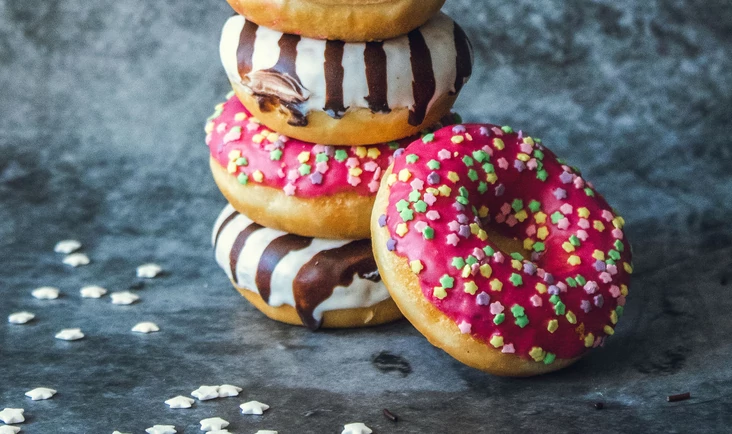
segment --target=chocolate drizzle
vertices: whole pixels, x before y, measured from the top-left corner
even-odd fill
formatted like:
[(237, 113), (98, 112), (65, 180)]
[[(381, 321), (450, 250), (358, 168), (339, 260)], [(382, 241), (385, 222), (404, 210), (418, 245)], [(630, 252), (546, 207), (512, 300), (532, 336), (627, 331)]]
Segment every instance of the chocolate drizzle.
[(326, 95), (324, 111), (333, 118), (339, 119), (344, 116), (347, 109), (344, 105), (343, 97), (344, 89), (344, 74), (343, 59), (345, 42), (341, 41), (330, 41), (326, 41), (324, 66)]
[(314, 309), (331, 296), (336, 287), (341, 286), (346, 287), (351, 284), (356, 276), (378, 282), (380, 278), (371, 248), (371, 240), (359, 240), (350, 242), (342, 247), (319, 252), (307, 263), (300, 270), (293, 282), (293, 293), (298, 314), (305, 325), (312, 330), (319, 328), (322, 321), (316, 320), (313, 315)]
[(410, 111), (408, 121), (410, 125), (415, 126), (421, 125), (424, 122), (429, 104), (436, 91), (436, 84), (430, 51), (421, 32), (417, 29), (410, 32), (408, 37), (411, 54), (410, 58), (413, 77), (412, 88), (413, 86), (414, 106)]
[(238, 279), (236, 271), (238, 261), (242, 250), (249, 236), (264, 227), (253, 222), (238, 234), (233, 244), (229, 257), (231, 277), (234, 283), (238, 283)]
[(461, 27), (456, 23), (454, 23), (454, 34), (456, 53), (456, 72), (455, 91), (450, 93), (453, 95), (459, 93), (462, 88), (472, 74), (472, 45)]
[(392, 112), (388, 104), (387, 95), (388, 84), (387, 81), (387, 57), (383, 47), (383, 42), (366, 42), (365, 47), (364, 56), (366, 77), (368, 86), (369, 94), (365, 99), (368, 102), (370, 110), (375, 113), (387, 113)]
[(313, 239), (308, 237), (303, 237), (291, 234), (288, 234), (277, 238), (268, 245), (260, 258), (255, 278), (255, 283), (260, 295), (265, 302), (268, 304), (271, 292), (271, 282), (273, 273), (278, 263), (288, 254), (293, 251), (301, 250), (307, 247), (311, 244)]
[(257, 36), (256, 35), (259, 26), (252, 22), (246, 20), (243, 28), (240, 34), (239, 44), (237, 48), (237, 55), (238, 69), (240, 77), (244, 77), (252, 70), (253, 64), (253, 60), (254, 44)]
[(216, 246), (217, 248), (219, 238), (222, 232), (229, 223), (233, 220), (239, 215), (239, 211), (234, 210), (232, 213), (223, 220), (216, 233), (214, 240), (214, 251), (216, 251)]

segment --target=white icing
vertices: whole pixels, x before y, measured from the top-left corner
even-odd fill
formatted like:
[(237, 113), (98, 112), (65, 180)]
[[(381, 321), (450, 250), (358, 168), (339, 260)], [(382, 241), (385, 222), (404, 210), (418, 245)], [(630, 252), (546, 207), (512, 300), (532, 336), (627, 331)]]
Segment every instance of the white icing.
[[(321, 251), (339, 248), (351, 241), (315, 238), (307, 248), (289, 253), (278, 263), (273, 272), (270, 287), (269, 305), (276, 307), (286, 304), (295, 307), (293, 291), (293, 281), (302, 267)], [(374, 282), (355, 275), (351, 284), (346, 287), (337, 286), (330, 297), (317, 306), (313, 313), (314, 318), (319, 321), (324, 311), (366, 307), (372, 306), (389, 298), (389, 294), (382, 281)], [(258, 293), (255, 280), (259, 262), (264, 251), (273, 240), (288, 233), (268, 228), (263, 228), (252, 233), (246, 241), (240, 253), (236, 271), (239, 287)], [(221, 231), (216, 248), (215, 256), (218, 263), (231, 279), (229, 256), (238, 233), (254, 222), (240, 213), (226, 225)], [(224, 220), (234, 212), (232, 205), (227, 205), (217, 219), (213, 232), (213, 241)]]

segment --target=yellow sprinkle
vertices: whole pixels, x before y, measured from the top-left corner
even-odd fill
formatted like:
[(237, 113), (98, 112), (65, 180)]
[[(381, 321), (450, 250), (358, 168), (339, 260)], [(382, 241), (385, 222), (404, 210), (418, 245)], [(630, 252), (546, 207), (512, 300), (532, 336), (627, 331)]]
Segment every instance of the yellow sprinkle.
[(452, 171), (449, 171), (447, 176), (449, 180), (450, 180), (455, 183), (456, 182), (458, 182), (460, 178), (459, 177), (457, 173)]
[(568, 253), (574, 252), (575, 251), (575, 247), (569, 242), (565, 242), (562, 244), (562, 248)]
[(614, 325), (617, 324), (618, 320), (617, 312), (614, 310), (612, 310), (610, 316), (611, 323)]
[(545, 284), (541, 283), (537, 283), (535, 287), (538, 293), (543, 294), (547, 292), (547, 287)]
[(575, 266), (577, 266), (581, 264), (581, 260), (579, 256), (575, 255), (571, 255), (568, 260), (568, 264)]
[(444, 299), (447, 295), (445, 288), (437, 286), (439, 287), (433, 287), (433, 296), (439, 299)]
[(494, 138), (493, 143), (494, 147), (498, 150), (503, 150), (505, 147), (505, 145), (502, 139), (498, 138)]
[(270, 133), (270, 131), (266, 129), (263, 129), (260, 133), (261, 135), (265, 137), (269, 135)]
[(233, 174), (234, 172), (235, 174), (238, 169), (238, 167), (234, 161), (230, 161), (227, 166), (227, 172)]
[(257, 170), (252, 174), (252, 178), (257, 182), (262, 182), (264, 178), (264, 177), (263, 173), (259, 170)]
[(592, 346), (594, 343), (594, 335), (591, 333), (589, 333), (589, 334), (585, 336), (584, 341), (585, 347), (592, 347)]
[(547, 329), (550, 333), (554, 333), (558, 328), (558, 321), (555, 319), (551, 319), (548, 324)]
[(611, 326), (607, 325), (605, 325), (603, 329), (603, 330), (608, 336), (612, 336), (615, 333), (613, 328)]
[(544, 224), (546, 221), (546, 214), (540, 211), (534, 215), (534, 218), (537, 224)]
[(229, 160), (235, 160), (241, 157), (242, 155), (241, 151), (239, 150), (233, 150), (229, 152), (228, 156)]
[(472, 141), (473, 139), (471, 134), (467, 133), (465, 133), (465, 137), (468, 141)]
[(300, 153), (299, 153), (297, 158), (300, 163), (303, 164), (308, 162), (309, 160), (311, 155), (310, 152), (304, 151)]
[(433, 187), (428, 187), (426, 190), (426, 192), (430, 193), (436, 196), (440, 194), (439, 190)]
[(398, 177), (399, 181), (406, 182), (412, 177), (411, 172), (407, 169), (403, 169), (399, 172)]
[(537, 238), (543, 241), (544, 240), (546, 239), (549, 234), (548, 228), (544, 226), (543, 226), (539, 228), (537, 232)]
[(239, 112), (235, 115), (234, 120), (240, 122), (246, 119), (247, 119), (247, 114), (243, 112)]
[(622, 229), (623, 228), (625, 224), (625, 220), (620, 216), (616, 216), (612, 221), (614, 227), (620, 229)]
[(524, 222), (528, 217), (526, 210), (522, 209), (522, 210), (515, 214), (515, 218), (520, 222)]
[(490, 183), (491, 184), (495, 184), (495, 183), (497, 180), (498, 179), (496, 174), (494, 173), (489, 173), (487, 174), (486, 175), (486, 182)]
[(210, 121), (206, 123), (205, 128), (205, 133), (210, 134), (214, 129), (214, 122), (212, 121)]
[(402, 237), (408, 232), (408, 228), (406, 224), (407, 223), (401, 223), (396, 226), (396, 233), (401, 237)]
[(593, 253), (592, 257), (597, 260), (604, 261), (605, 259), (605, 253), (599, 250), (595, 250)]
[(477, 285), (472, 281), (469, 281), (464, 283), (464, 292), (474, 295), (478, 289)]
[(503, 346), (504, 345), (504, 341), (503, 337), (498, 335), (495, 335), (491, 337), (490, 342), (495, 348), (499, 348)]
[(593, 223), (593, 227), (600, 232), (602, 232), (605, 230), (605, 226), (601, 221), (597, 220), (596, 219)]
[(471, 266), (466, 264), (462, 269), (461, 274), (461, 276), (464, 278), (468, 278), (471, 274), (471, 270), (472, 272)]
[(410, 262), (410, 267), (413, 273), (418, 274), (425, 268), (420, 260), (414, 260)]
[(486, 218), (489, 214), (489, 208), (484, 205), (479, 209), (478, 214), (480, 218)]
[(623, 284), (622, 283), (620, 287), (621, 291), (621, 295), (626, 296), (628, 295), (628, 289), (627, 285)]
[(535, 142), (534, 143), (534, 139), (528, 136), (523, 138), (523, 143), (533, 146), (534, 146)]
[(250, 117), (249, 120), (249, 122), (257, 124), (261, 124), (260, 120), (258, 118), (254, 117)]
[(633, 268), (629, 263), (625, 262), (623, 264), (624, 269), (628, 274), (632, 274), (633, 272)]
[(438, 188), (438, 190), (440, 195), (445, 197), (449, 197), (451, 193), (451, 188), (446, 185), (443, 185)]
[(223, 103), (218, 103), (215, 107), (215, 109), (216, 111), (223, 110), (224, 105), (225, 103), (221, 102)]
[(372, 159), (375, 159), (379, 157), (381, 153), (378, 148), (374, 147), (370, 147), (367, 152), (367, 156)]
[(521, 261), (519, 261), (515, 259), (514, 258), (511, 262), (512, 268), (516, 269), (517, 270), (522, 270), (523, 267)]
[(356, 167), (349, 169), (349, 175), (355, 177), (359, 177), (363, 172), (363, 170), (359, 167)]
[(544, 350), (542, 348), (538, 347), (534, 347), (530, 350), (529, 354), (535, 362), (540, 362), (545, 358), (546, 354)]
[(478, 231), (477, 237), (482, 241), (484, 241), (488, 239), (488, 236), (486, 231), (482, 229)]
[(522, 153), (518, 153), (516, 158), (521, 161), (526, 162), (527, 162), (530, 160), (530, 156), (528, 154)]
[(397, 179), (397, 178), (396, 174), (392, 173), (388, 176), (387, 181), (387, 185), (390, 186), (394, 185), (396, 183)]
[(275, 133), (276, 132), (272, 132), (267, 135), (267, 140), (272, 143), (274, 143), (278, 141), (279, 139), (279, 134)]
[(451, 142), (455, 144), (459, 144), (463, 142), (464, 141), (464, 137), (459, 135), (456, 135), (451, 138)]
[(583, 218), (587, 218), (590, 216), (590, 212), (588, 208), (584, 207), (582, 207), (577, 209), (577, 214), (578, 212), (579, 217)]
[(573, 312), (570, 311), (566, 313), (565, 317), (570, 324), (576, 324), (577, 321), (576, 316)]
[(479, 267), (480, 272), (483, 277), (488, 278), (492, 275), (492, 267), (488, 264), (484, 264)]
[(366, 157), (367, 153), (367, 148), (363, 146), (357, 146), (355, 150), (356, 155), (360, 158), (362, 158)]
[(534, 241), (531, 239), (530, 238), (526, 238), (523, 242), (523, 246), (525, 250), (531, 250), (533, 249)]
[(493, 279), (490, 283), (491, 290), (494, 291), (499, 292), (502, 290), (503, 284), (499, 280), (495, 279)]
[(252, 137), (252, 140), (254, 143), (261, 144), (265, 137), (264, 136), (260, 134), (257, 134)]
[(471, 223), (470, 226), (470, 230), (473, 235), (477, 235), (480, 229), (480, 226), (476, 223)]

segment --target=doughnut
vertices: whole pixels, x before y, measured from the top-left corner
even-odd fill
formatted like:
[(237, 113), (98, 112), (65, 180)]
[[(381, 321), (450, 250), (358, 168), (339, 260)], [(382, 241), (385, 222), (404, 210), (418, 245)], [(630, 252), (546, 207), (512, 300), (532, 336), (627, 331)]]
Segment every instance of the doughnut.
[(373, 256), (369, 240), (344, 241), (303, 237), (264, 227), (236, 211), (231, 205), (227, 205), (217, 219), (212, 236), (216, 260), (239, 292), (258, 309), (272, 319), (294, 325), (303, 325), (311, 329), (373, 326), (396, 320), (402, 317), (381, 280)]
[[(304, 236), (338, 239), (370, 239), (370, 212), (379, 184), (382, 171), (391, 163), (393, 153), (418, 138), (417, 136), (386, 144), (366, 147), (339, 147), (314, 145), (274, 133), (259, 123), (233, 94), (226, 102), (219, 104), (206, 125), (206, 142), (210, 150), (210, 166), (216, 182), (225, 197), (238, 210), (264, 226)], [(454, 114), (443, 119), (444, 125), (453, 124), (457, 120)]]
[(272, 130), (303, 141), (327, 145), (364, 145), (391, 141), (410, 136), (434, 124), (449, 111), (472, 71), (472, 48), (462, 29), (446, 15), (438, 14), (423, 26), (403, 36), (382, 42), (356, 43), (310, 39), (261, 27), (239, 15), (229, 18), (223, 28), (220, 45), (220, 56), (228, 77), (234, 90), (247, 109)]
[(527, 376), (549, 372), (568, 366), (614, 333), (615, 326), (624, 309), (632, 267), (630, 246), (623, 233), (624, 221), (579, 173), (556, 157), (542, 142), (503, 126), (468, 124), (443, 128), (410, 144), (385, 173), (372, 216), (374, 255), (387, 288), (407, 319), (433, 344), (465, 364), (501, 376)]
[(390, 39), (407, 33), (422, 25), (440, 10), (446, 0), (290, 0), (286, 2), (267, 0), (227, 0), (235, 11), (262, 26), (268, 27), (281, 32), (294, 34), (315, 39), (341, 40), (349, 42), (359, 42)]

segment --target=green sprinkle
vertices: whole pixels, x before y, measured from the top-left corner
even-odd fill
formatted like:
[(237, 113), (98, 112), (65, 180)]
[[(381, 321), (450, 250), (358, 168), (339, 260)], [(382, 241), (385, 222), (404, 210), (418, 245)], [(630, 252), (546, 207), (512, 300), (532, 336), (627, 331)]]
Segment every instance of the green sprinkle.
[(428, 143), (433, 142), (435, 137), (433, 133), (428, 133), (430, 134), (427, 134), (422, 137), (422, 141), (425, 143)]
[(478, 186), (478, 192), (481, 194), (485, 193), (488, 189), (488, 186), (486, 182), (481, 181)]
[(420, 157), (415, 154), (410, 154), (406, 156), (406, 159), (407, 163), (411, 163), (412, 164), (417, 162), (419, 158)]
[(446, 289), (450, 289), (453, 288), (454, 284), (454, 278), (450, 277), (450, 276), (446, 274), (441, 277), (439, 281), (442, 287)]
[(561, 301), (560, 297), (556, 294), (555, 294), (551, 296), (549, 300), (552, 304), (556, 305), (557, 303)]
[(410, 202), (412, 202), (413, 203), (418, 201), (421, 197), (421, 193), (417, 190), (413, 190), (409, 195), (408, 197)]
[(451, 264), (454, 267), (459, 270), (463, 270), (462, 269), (466, 264), (465, 260), (461, 257), (453, 257)]
[(440, 169), (441, 165), (439, 161), (432, 159), (427, 163), (427, 167), (432, 170), (436, 170)]
[(521, 211), (522, 210), (524, 205), (522, 200), (520, 199), (514, 199), (511, 206), (514, 211), (517, 212)]
[(560, 301), (559, 302), (555, 304), (554, 309), (556, 315), (564, 315), (566, 311), (566, 307), (564, 303)]
[(339, 149), (335, 151), (334, 159), (335, 158), (338, 162), (342, 162), (345, 161), (348, 157), (348, 155), (346, 151), (342, 149)]
[(514, 259), (519, 261), (523, 261), (524, 260), (524, 256), (520, 253), (518, 252), (514, 252), (509, 255)]
[(415, 211), (422, 213), (426, 212), (428, 205), (427, 207), (427, 203), (422, 200), (420, 200), (415, 203), (414, 208)]
[(495, 254), (495, 253), (494, 249), (490, 246), (487, 246), (483, 248), (484, 253), (488, 256), (491, 256)]
[(241, 158), (236, 159), (235, 164), (238, 166), (246, 166), (248, 165), (248, 161), (247, 158), (243, 157), (239, 157)]
[(590, 188), (585, 188), (584, 191), (586, 195), (590, 197), (594, 197), (595, 195), (594, 191)]
[(481, 150), (477, 150), (472, 153), (473, 158), (479, 163), (483, 163), (485, 160), (489, 159), (489, 156), (485, 151)]
[(575, 278), (575, 279), (580, 286), (584, 286), (587, 282), (585, 278), (581, 275), (577, 275)]
[(505, 318), (505, 314), (503, 313), (499, 313), (494, 317), (493, 321), (495, 325), (499, 325), (504, 322)]
[(541, 150), (537, 149), (534, 152), (534, 157), (538, 160), (543, 160), (544, 156), (544, 154)]
[(525, 316), (525, 309), (521, 306), (517, 304), (514, 304), (510, 309), (510, 310), (514, 317), (518, 318), (519, 317)]
[(577, 283), (574, 278), (570, 277), (569, 276), (566, 280), (568, 286), (571, 287), (576, 287), (577, 285)]
[(316, 155), (316, 162), (325, 162), (329, 161), (329, 157), (328, 155), (324, 153), (321, 153)]
[(279, 149), (275, 149), (270, 152), (270, 159), (273, 161), (279, 161), (281, 158), (283, 154), (283, 151)]
[(534, 138), (534, 142), (537, 143), (542, 143), (542, 140), (539, 138)]
[(542, 168), (543, 169), (538, 170), (537, 173), (537, 179), (541, 180), (542, 181), (546, 181), (548, 177), (548, 174), (546, 170)]
[(398, 212), (404, 211), (405, 210), (409, 208), (409, 202), (403, 199), (402, 199), (396, 203), (396, 208)]
[(615, 310), (619, 318), (620, 317), (623, 315), (624, 311), (624, 307), (622, 306), (617, 306)]
[(461, 197), (457, 197), (456, 200), (457, 202), (465, 206), (467, 206), (469, 203), (468, 199), (465, 197), (459, 196)]
[(522, 285), (523, 283), (522, 277), (518, 274), (516, 273), (512, 273), (511, 278), (510, 276), (509, 280), (513, 285), (517, 287)]
[(248, 183), (248, 176), (244, 173), (240, 173), (237, 177), (237, 179), (240, 184), (245, 185)]
[(566, 160), (562, 158), (556, 158), (556, 161), (560, 164), (564, 165), (566, 164)]
[(467, 155), (465, 155), (462, 160), (464, 164), (468, 167), (471, 167), (474, 163), (474, 159)]
[(581, 245), (581, 241), (576, 235), (572, 235), (569, 237), (569, 241), (573, 246), (578, 247)]
[(463, 122), (462, 116), (461, 115), (457, 113), (452, 113), (454, 121), (457, 124), (462, 124)]
[(609, 259), (605, 261), (607, 265), (614, 265), (616, 264), (615, 260)]
[(395, 150), (399, 148), (400, 146), (400, 144), (398, 142), (394, 141), (390, 142), (389, 141), (388, 145), (391, 150)]
[(541, 252), (545, 251), (546, 248), (545, 243), (541, 242), (536, 242), (533, 246), (533, 250), (536, 252)]
[(551, 220), (553, 224), (557, 224), (560, 220), (564, 218), (564, 216), (561, 212), (557, 211), (551, 215)]
[(414, 212), (410, 209), (406, 209), (402, 211), (401, 210), (400, 215), (403, 221), (406, 222), (413, 220), (414, 216)]
[(466, 187), (462, 186), (461, 186), (458, 191), (459, 191), (459, 195), (462, 197), (468, 197), (469, 193)]
[(479, 177), (478, 176), (477, 172), (473, 169), (469, 169), (468, 173), (468, 177), (470, 180), (474, 182), (478, 180)]
[(517, 325), (521, 328), (523, 328), (530, 323), (528, 317), (524, 316), (522, 316), (517, 318), (516, 317), (515, 324)]
[(482, 166), (483, 170), (487, 173), (494, 173), (495, 171), (494, 165), (490, 163), (484, 163)]
[(311, 173), (311, 166), (308, 164), (302, 164), (299, 168), (299, 173), (303, 176), (307, 175)]
[(501, 129), (504, 133), (509, 134), (513, 133), (513, 129), (509, 126), (505, 126), (501, 127)]
[(216, 119), (217, 118), (222, 114), (223, 110), (222, 106), (221, 108), (217, 108), (213, 114), (208, 118), (207, 117), (207, 121), (211, 121)]
[(544, 364), (548, 365), (554, 362), (556, 358), (556, 355), (553, 353), (547, 353), (543, 361)]
[(423, 229), (423, 236), (425, 239), (430, 240), (434, 238), (434, 229), (430, 227), (427, 227)]
[(532, 213), (536, 213), (540, 211), (541, 209), (541, 202), (540, 202), (536, 200), (532, 200), (529, 204), (529, 209)]
[(478, 263), (478, 262), (477, 258), (472, 255), (469, 255), (467, 258), (466, 263), (471, 266)]
[(619, 252), (623, 252), (624, 250), (624, 245), (621, 240), (616, 240), (614, 244), (615, 247)]
[(608, 256), (612, 259), (616, 261), (620, 260), (621, 255), (620, 254), (617, 250), (611, 250), (608, 252)]

